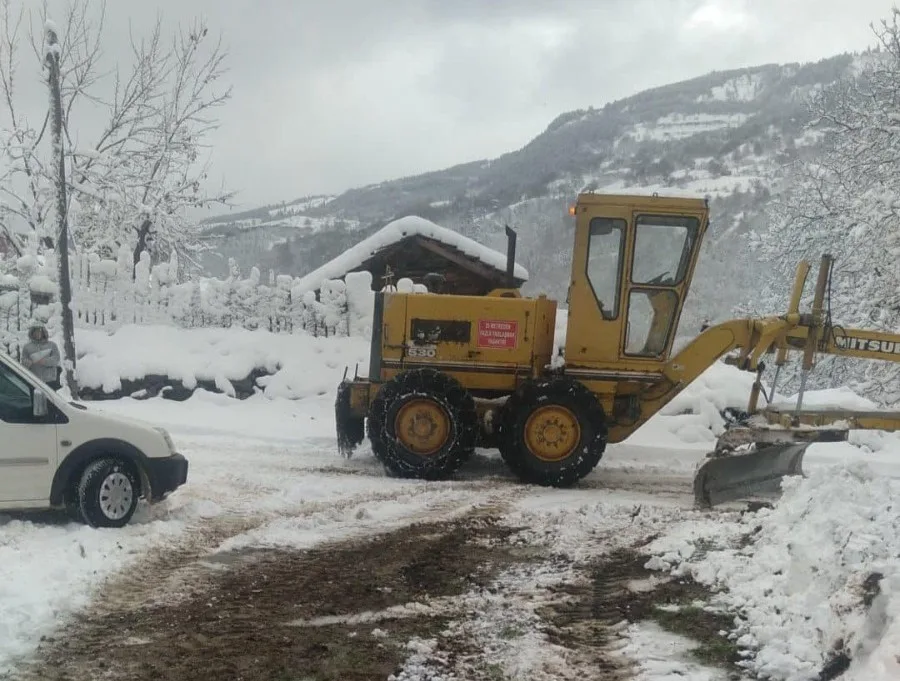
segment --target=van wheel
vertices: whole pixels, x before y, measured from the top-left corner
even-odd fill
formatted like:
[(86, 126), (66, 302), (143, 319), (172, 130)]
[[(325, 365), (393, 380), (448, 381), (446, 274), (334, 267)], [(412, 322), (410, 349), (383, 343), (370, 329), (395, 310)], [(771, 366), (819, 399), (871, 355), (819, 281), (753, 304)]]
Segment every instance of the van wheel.
[(140, 488), (138, 478), (131, 465), (117, 457), (105, 457), (90, 463), (83, 472), (77, 485), (77, 497), (82, 517), (85, 523), (93, 527), (104, 527), (117, 528), (125, 526), (130, 520), (136, 509), (139, 500)]
[(65, 493), (64, 504), (65, 513), (71, 521), (80, 523), (85, 521), (84, 520), (77, 494), (77, 487), (73, 484), (70, 490)]

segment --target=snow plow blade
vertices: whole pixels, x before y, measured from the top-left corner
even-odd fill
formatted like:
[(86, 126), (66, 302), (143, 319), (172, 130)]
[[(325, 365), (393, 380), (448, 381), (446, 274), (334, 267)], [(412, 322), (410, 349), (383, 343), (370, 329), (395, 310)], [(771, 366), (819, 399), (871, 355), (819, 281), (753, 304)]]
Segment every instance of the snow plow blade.
[(794, 444), (775, 445), (753, 452), (720, 456), (709, 459), (699, 469), (694, 480), (695, 501), (698, 506), (709, 507), (726, 502), (760, 498), (771, 498), (780, 496), (782, 477), (802, 474), (802, 460), (809, 443)]
[[(735, 428), (725, 433), (709, 459), (699, 467), (694, 479), (694, 492), (695, 502), (698, 506), (708, 508), (718, 504), (735, 501), (778, 498), (781, 493), (781, 482), (784, 477), (803, 475), (802, 464), (805, 453), (809, 446), (817, 442), (831, 442), (847, 440), (847, 430), (841, 429), (817, 429), (793, 430), (758, 428)], [(752, 451), (734, 452), (736, 446), (752, 445)]]

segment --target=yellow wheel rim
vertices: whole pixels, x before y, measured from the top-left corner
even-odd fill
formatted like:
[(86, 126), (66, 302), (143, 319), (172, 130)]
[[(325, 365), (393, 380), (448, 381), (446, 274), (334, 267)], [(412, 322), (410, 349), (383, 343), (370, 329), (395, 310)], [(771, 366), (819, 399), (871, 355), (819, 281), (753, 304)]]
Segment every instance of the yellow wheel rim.
[(395, 433), (401, 444), (410, 451), (421, 456), (429, 456), (440, 450), (447, 440), (450, 432), (450, 420), (448, 414), (438, 403), (428, 399), (416, 399), (402, 406), (395, 417)]
[(528, 419), (525, 425), (525, 442), (532, 454), (542, 461), (555, 462), (565, 459), (575, 451), (581, 438), (580, 424), (574, 413), (566, 407), (559, 405), (548, 405), (535, 410)]

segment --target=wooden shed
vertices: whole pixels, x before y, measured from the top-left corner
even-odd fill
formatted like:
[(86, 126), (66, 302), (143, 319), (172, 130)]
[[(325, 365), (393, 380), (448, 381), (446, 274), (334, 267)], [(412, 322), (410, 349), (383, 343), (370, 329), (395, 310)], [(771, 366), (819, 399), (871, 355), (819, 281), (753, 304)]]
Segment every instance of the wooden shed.
[[(434, 286), (428, 275), (437, 274), (444, 278), (439, 292), (466, 295), (484, 295), (496, 288), (507, 286), (507, 255), (488, 248), (475, 241), (420, 217), (409, 216), (390, 223), (371, 236), (313, 272), (302, 277), (293, 289), (317, 291), (325, 280), (341, 279), (350, 272), (367, 271), (371, 273), (373, 290), (379, 290), (388, 282), (395, 284), (401, 278), (409, 278), (416, 284), (424, 284), (433, 290)], [(528, 273), (521, 265), (515, 264), (513, 271), (513, 286), (520, 287), (528, 278)]]

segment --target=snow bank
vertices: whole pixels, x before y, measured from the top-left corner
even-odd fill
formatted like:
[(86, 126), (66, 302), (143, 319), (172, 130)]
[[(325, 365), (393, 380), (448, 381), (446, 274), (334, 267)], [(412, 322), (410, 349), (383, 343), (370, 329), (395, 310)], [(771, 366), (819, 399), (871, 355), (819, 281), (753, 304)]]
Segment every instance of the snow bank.
[(146, 507), (141, 507), (132, 524), (118, 530), (97, 530), (76, 524), (57, 525), (36, 523), (0, 515), (0, 674), (5, 676), (17, 657), (31, 653), (37, 640), (43, 635), (51, 634), (61, 618), (73, 611), (86, 607), (104, 580), (152, 550), (167, 548), (184, 528), (184, 521), (172, 519), (153, 519)]
[[(416, 235), (429, 238), (456, 249), (500, 271), (506, 271), (506, 256), (460, 234), (417, 216), (407, 216), (390, 223), (368, 238), (357, 244), (323, 266), (299, 279), (294, 286), (297, 290), (317, 290), (323, 281), (343, 277), (346, 273), (359, 267), (371, 256), (381, 250), (407, 237)], [(515, 276), (523, 280), (528, 280), (528, 271), (517, 263), (515, 267)]]
[(181, 329), (169, 326), (143, 326), (129, 325), (110, 334), (96, 330), (79, 330), (77, 337), (78, 360), (77, 369), (79, 385), (110, 393), (121, 389), (123, 380), (136, 380), (151, 375), (162, 375), (181, 382), (189, 389), (196, 388), (198, 381), (215, 381), (218, 387), (228, 394), (232, 381), (246, 379), (256, 368), (272, 375), (260, 378), (257, 382), (267, 397), (301, 398), (333, 391), (346, 365), (352, 373), (356, 364), (360, 364), (360, 372), (365, 372), (369, 346), (365, 339), (344, 337), (332, 338), (313, 337), (304, 333), (277, 334), (262, 330), (251, 331), (237, 328)]
[[(847, 409), (861, 411), (885, 411), (883, 407), (872, 401), (855, 393), (847, 385), (836, 388), (811, 391), (804, 394), (803, 403), (803, 409)], [(776, 397), (774, 405), (783, 409), (795, 408), (798, 400), (798, 394), (785, 398)]]
[(737, 407), (746, 408), (750, 392), (756, 376), (752, 373), (740, 370), (722, 362), (716, 362), (711, 366), (667, 405), (662, 410), (662, 414), (701, 413), (714, 409), (718, 412), (728, 407)]
[[(739, 646), (756, 652), (746, 665), (762, 678), (814, 681), (830, 658), (843, 652), (853, 660), (844, 679), (879, 681), (900, 678), (900, 560), (900, 508), (897, 504), (898, 484), (876, 476), (866, 464), (856, 463), (814, 471), (806, 478), (785, 479), (785, 494), (775, 508), (744, 515), (740, 521), (700, 527), (686, 525), (682, 533), (672, 533), (648, 546), (655, 555), (647, 567), (693, 576), (699, 582), (724, 590), (715, 600), (740, 614), (736, 635)], [(705, 554), (700, 549), (711, 542), (720, 547)]]
[(746, 409), (755, 375), (717, 361), (626, 441), (631, 444), (658, 448), (661, 441), (670, 442), (674, 447), (688, 445), (708, 449), (724, 431), (725, 423), (722, 413), (726, 408)]
[[(226, 394), (234, 394), (232, 382), (246, 380), (253, 372), (269, 374), (258, 379), (257, 385), (265, 396), (296, 399), (331, 391), (346, 366), (352, 374), (358, 363), (360, 374), (367, 371), (372, 320), (370, 306), (353, 305), (349, 319), (351, 337), (314, 337), (302, 331), (293, 334), (235, 328), (210, 328), (186, 329), (168, 325), (125, 325), (112, 332), (95, 329), (79, 329), (76, 338), (78, 354), (78, 381), (83, 388), (112, 393), (120, 391), (124, 381), (137, 381), (149, 376), (163, 376), (182, 383), (187, 389), (195, 389), (199, 382), (212, 382)], [(754, 376), (717, 362), (629, 440), (635, 445), (644, 440), (657, 444), (660, 437), (676, 437), (679, 442), (707, 445), (722, 432), (725, 425), (720, 413), (725, 407), (745, 407)], [(370, 274), (361, 272), (348, 278), (346, 290), (350, 298), (363, 299), (362, 293), (375, 296), (369, 289)], [(565, 342), (565, 310), (561, 310), (557, 320), (556, 345), (561, 348)]]
[(373, 325), (375, 292), (371, 289), (372, 281), (372, 274), (366, 271), (348, 273), (345, 278), (348, 304), (348, 329), (349, 335), (364, 338), (371, 338)]

